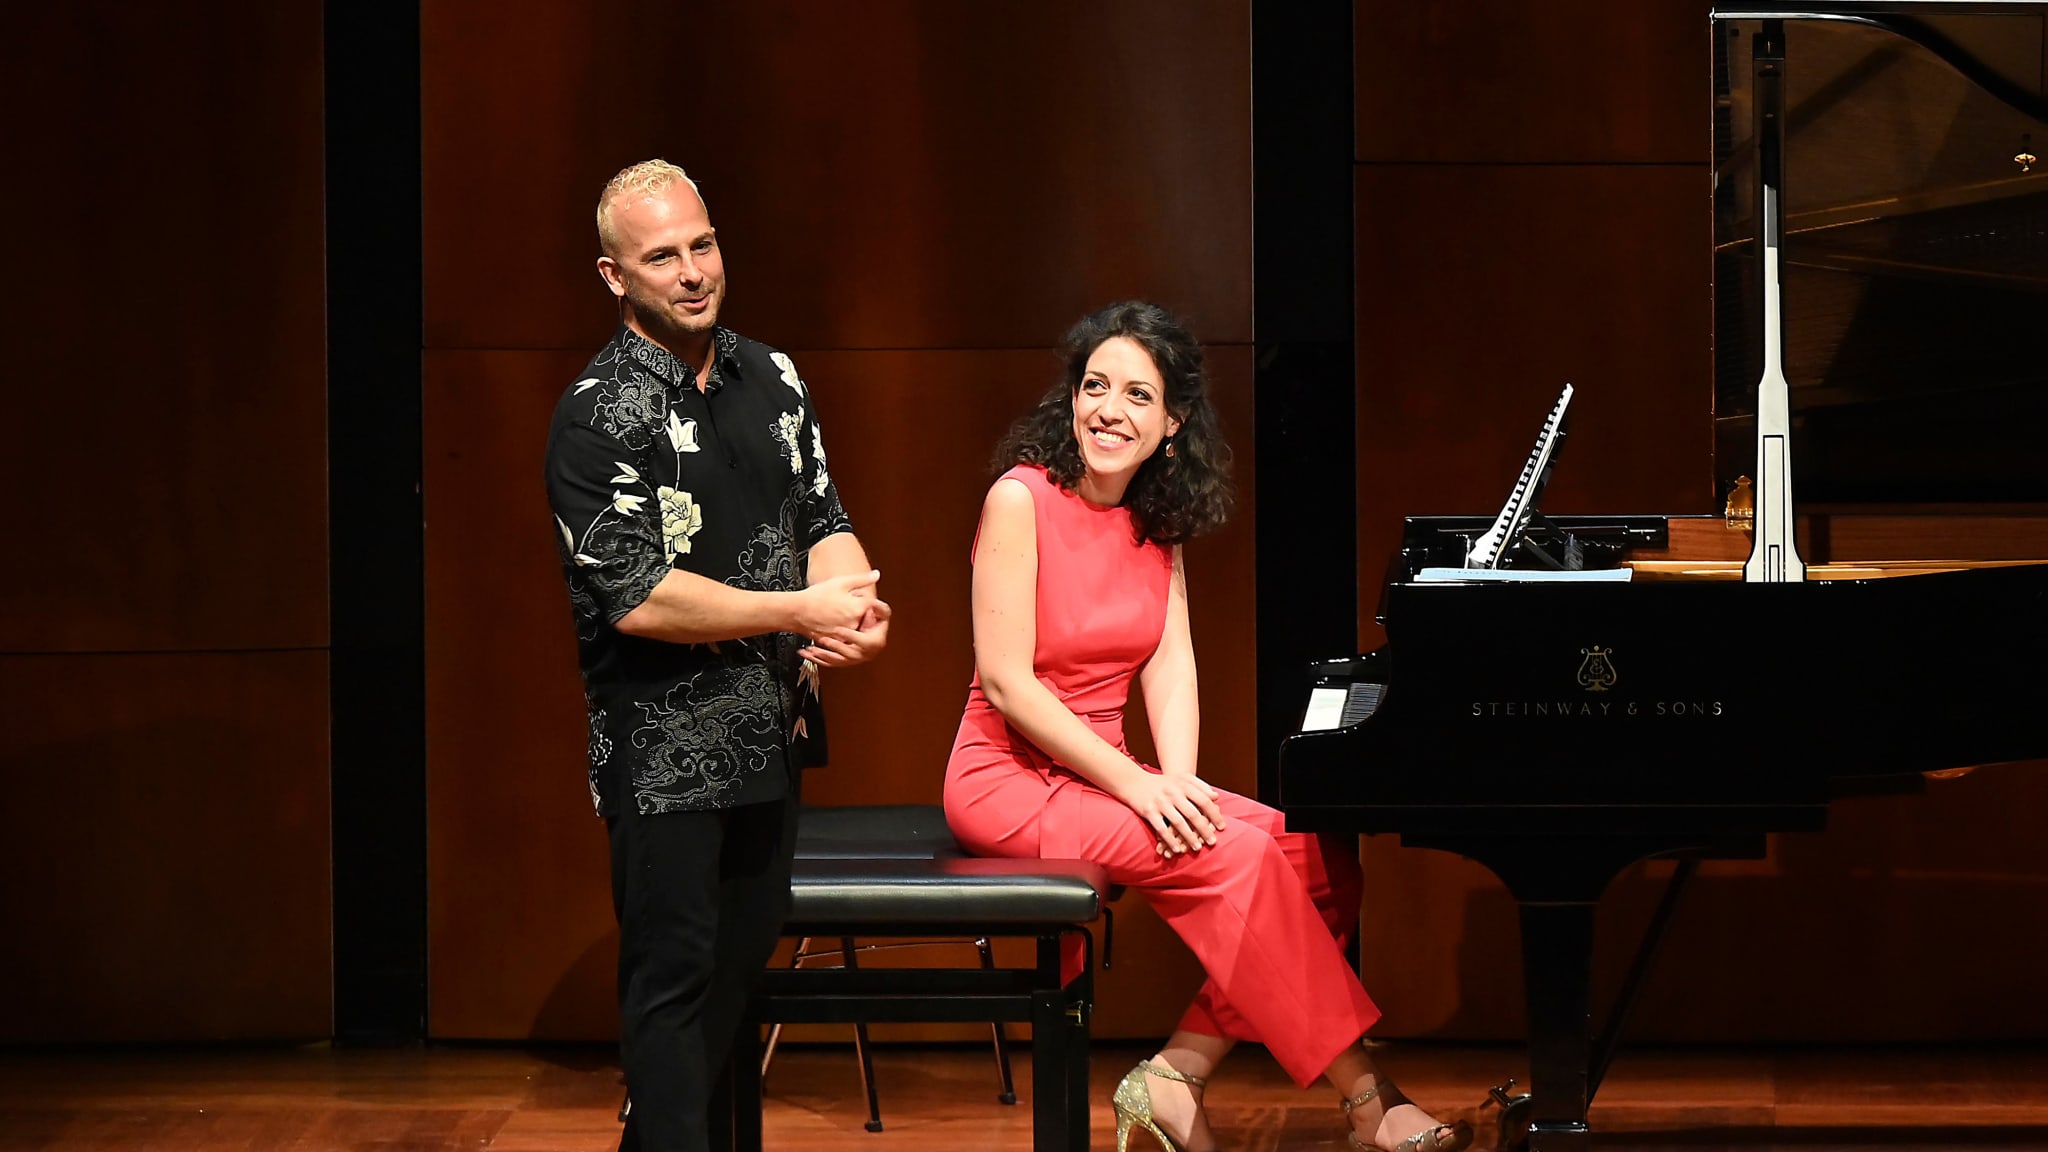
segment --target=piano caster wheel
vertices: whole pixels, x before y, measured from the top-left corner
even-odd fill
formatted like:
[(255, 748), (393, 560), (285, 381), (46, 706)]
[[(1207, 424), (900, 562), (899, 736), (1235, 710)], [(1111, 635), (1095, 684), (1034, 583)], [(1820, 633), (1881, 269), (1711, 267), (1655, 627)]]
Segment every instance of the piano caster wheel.
[(1487, 1099), (1480, 1106), (1481, 1112), (1490, 1107), (1497, 1107), (1501, 1110), (1497, 1120), (1497, 1137), (1494, 1147), (1496, 1152), (1527, 1152), (1533, 1095), (1529, 1092), (1513, 1093), (1517, 1081), (1511, 1077), (1505, 1084), (1490, 1088)]

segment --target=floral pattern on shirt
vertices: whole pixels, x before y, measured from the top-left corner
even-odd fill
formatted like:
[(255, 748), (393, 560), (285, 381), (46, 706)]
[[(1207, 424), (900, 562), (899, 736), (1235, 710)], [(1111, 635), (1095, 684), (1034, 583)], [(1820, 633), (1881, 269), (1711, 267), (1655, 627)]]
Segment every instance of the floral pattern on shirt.
[(701, 645), (670, 643), (619, 633), (616, 624), (643, 603), (675, 568), (751, 591), (793, 591), (804, 587), (808, 550), (825, 536), (853, 530), (824, 465), (822, 432), (790, 356), (718, 328), (701, 390), (696, 371), (663, 348), (622, 327), (562, 395), (551, 430), (545, 478), (575, 626), (590, 721), (589, 784), (600, 815), (630, 801), (642, 813), (728, 807), (786, 796), (803, 682), (802, 637), (777, 633)]

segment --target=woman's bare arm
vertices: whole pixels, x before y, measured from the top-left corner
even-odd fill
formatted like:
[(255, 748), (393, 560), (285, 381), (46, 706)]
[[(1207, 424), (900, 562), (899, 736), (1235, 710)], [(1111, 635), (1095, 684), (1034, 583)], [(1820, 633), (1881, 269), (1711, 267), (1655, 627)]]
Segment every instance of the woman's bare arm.
[(983, 693), (1008, 722), (1041, 750), (1126, 804), (1174, 851), (1189, 850), (1213, 842), (1215, 825), (1222, 819), (1207, 786), (1186, 776), (1149, 773), (1090, 728), (1038, 680), (1033, 665), (1036, 637), (1037, 547), (1032, 495), (1020, 482), (995, 483), (985, 501), (980, 532), (975, 549), (972, 594), (976, 666)]

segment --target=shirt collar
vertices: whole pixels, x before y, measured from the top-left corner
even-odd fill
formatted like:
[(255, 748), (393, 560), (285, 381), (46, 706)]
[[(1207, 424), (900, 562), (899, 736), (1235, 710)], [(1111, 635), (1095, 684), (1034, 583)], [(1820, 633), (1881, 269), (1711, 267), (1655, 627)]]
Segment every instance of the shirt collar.
[[(641, 364), (671, 388), (694, 387), (696, 369), (658, 344), (646, 338), (622, 323), (617, 340), (623, 355)], [(737, 374), (739, 363), (737, 352), (738, 336), (722, 326), (714, 326), (712, 342), (714, 362), (707, 376), (707, 390), (717, 390), (728, 374)]]

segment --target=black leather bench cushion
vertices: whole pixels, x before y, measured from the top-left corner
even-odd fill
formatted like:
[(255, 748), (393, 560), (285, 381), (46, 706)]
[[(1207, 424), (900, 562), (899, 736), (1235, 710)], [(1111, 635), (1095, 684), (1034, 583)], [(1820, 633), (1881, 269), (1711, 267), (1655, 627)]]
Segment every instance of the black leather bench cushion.
[(865, 926), (1085, 924), (1097, 918), (1111, 887), (1102, 866), (1090, 861), (989, 858), (950, 856), (922, 860), (862, 858), (805, 859), (800, 856), (793, 868), (791, 922), (815, 929), (842, 927), (851, 935)]
[(871, 859), (924, 860), (964, 856), (951, 835), (940, 805), (876, 805), (872, 806), (807, 806), (800, 810), (795, 855), (798, 860), (848, 860)]

